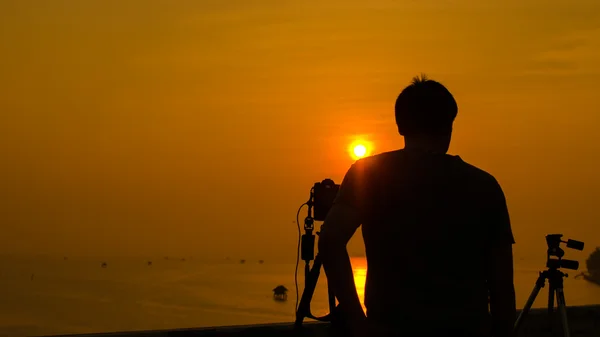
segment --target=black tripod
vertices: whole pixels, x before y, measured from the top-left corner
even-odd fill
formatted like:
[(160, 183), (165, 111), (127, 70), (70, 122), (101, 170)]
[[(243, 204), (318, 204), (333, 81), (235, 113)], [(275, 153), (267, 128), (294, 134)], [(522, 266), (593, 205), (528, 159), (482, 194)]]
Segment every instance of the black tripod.
[[(301, 328), (304, 318), (309, 318), (321, 321), (332, 321), (332, 315), (336, 306), (336, 299), (330, 285), (328, 285), (329, 313), (325, 316), (321, 317), (317, 317), (312, 314), (310, 309), (310, 305), (317, 283), (322, 265), (321, 259), (319, 255), (314, 256), (315, 235), (313, 234), (314, 228), (314, 220), (312, 216), (312, 212), (314, 193), (311, 189), (311, 197), (307, 203), (308, 207), (308, 214), (304, 222), (304, 227), (305, 233), (301, 238), (301, 257), (305, 262), (305, 285), (303, 293), (296, 312), (295, 328)], [(310, 260), (315, 260), (311, 269), (310, 267)], [(317, 236), (320, 233), (316, 232)]]
[[(562, 259), (564, 252), (559, 246), (561, 242), (566, 243), (568, 248), (572, 248), (578, 250), (583, 250), (584, 243), (580, 241), (570, 239), (566, 241), (561, 240), (562, 234), (551, 234), (546, 236), (546, 240), (548, 245), (546, 270), (539, 273), (535, 286), (522, 311), (515, 322), (513, 333), (516, 337), (523, 320), (530, 310), (539, 292), (545, 285), (547, 279), (549, 284), (548, 299), (548, 311), (549, 327), (551, 327), (554, 310), (555, 299), (561, 319), (564, 337), (570, 337), (570, 332), (568, 324), (564, 291), (563, 286), (564, 277), (569, 277), (566, 273), (561, 272), (558, 268), (564, 268), (573, 270), (577, 270), (579, 266), (579, 261)], [(558, 259), (551, 259), (552, 255)]]
[(516, 336), (524, 319), (529, 312), (539, 292), (545, 285), (547, 279), (549, 284), (548, 299), (548, 312), (549, 324), (551, 324), (554, 311), (555, 297), (562, 324), (563, 332), (565, 337), (570, 337), (570, 332), (568, 324), (565, 299), (563, 287), (563, 277), (567, 277), (568, 275), (555, 268), (550, 268), (542, 272), (540, 272), (534, 288), (523, 309), (516, 321), (514, 327), (514, 336)]

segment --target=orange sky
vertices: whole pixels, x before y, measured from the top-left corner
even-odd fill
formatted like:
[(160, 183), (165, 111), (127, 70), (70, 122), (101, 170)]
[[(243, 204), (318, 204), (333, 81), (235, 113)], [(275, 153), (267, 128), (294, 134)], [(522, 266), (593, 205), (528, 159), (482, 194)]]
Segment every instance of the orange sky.
[[(327, 1), (149, 1), (45, 1), (7, 0), (0, 2), (0, 173), (0, 253), (105, 254), (189, 254), (201, 256), (251, 256), (294, 255), (296, 232), (293, 222), (298, 205), (304, 202), (313, 183), (329, 176), (339, 182), (352, 161), (345, 150), (357, 136), (369, 138), (378, 153), (403, 146), (394, 124), (393, 106), (396, 96), (414, 75), (423, 72), (447, 85), (458, 101), (459, 109), (451, 152), (495, 175), (506, 191), (519, 253), (543, 254), (544, 234), (557, 231), (588, 242), (589, 247), (600, 244), (598, 201), (600, 197), (599, 126), (600, 52), (600, 2), (595, 0), (561, 1), (447, 1), (337, 0)], [(360, 242), (353, 242), (352, 253), (360, 253)]]

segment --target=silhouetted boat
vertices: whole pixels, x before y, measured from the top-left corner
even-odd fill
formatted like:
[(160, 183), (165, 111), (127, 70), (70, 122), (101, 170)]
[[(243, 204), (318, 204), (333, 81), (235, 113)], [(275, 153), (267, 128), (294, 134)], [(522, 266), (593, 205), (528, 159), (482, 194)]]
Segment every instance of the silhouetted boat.
[(105, 262), (104, 261), (101, 265), (102, 268), (106, 268), (107, 267), (107, 263)]
[(258, 262), (259, 264), (263, 264), (264, 262), (264, 260), (259, 260)]
[(240, 262), (242, 264), (243, 264), (247, 261), (245, 259), (241, 259)]
[(152, 261), (148, 261), (147, 264), (148, 266), (152, 266)]

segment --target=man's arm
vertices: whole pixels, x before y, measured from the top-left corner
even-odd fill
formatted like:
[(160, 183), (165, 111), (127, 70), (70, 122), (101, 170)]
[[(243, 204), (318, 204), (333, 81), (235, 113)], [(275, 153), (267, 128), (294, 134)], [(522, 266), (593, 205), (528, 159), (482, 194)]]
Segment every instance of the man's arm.
[(513, 263), (512, 244), (508, 244), (504, 243), (495, 245), (490, 248), (489, 270), (488, 283), (490, 299), (490, 310), (492, 318), (493, 337), (506, 337), (511, 336), (516, 318), (516, 312), (515, 293), (513, 279)]
[(337, 197), (323, 224), (318, 243), (318, 250), (323, 262), (324, 270), (343, 311), (350, 323), (357, 327), (365, 318), (356, 289), (350, 258), (345, 247), (361, 223), (355, 200), (356, 186), (355, 181), (355, 166), (353, 165), (346, 175), (342, 183)]
[(486, 215), (489, 220), (490, 232), (490, 237), (488, 251), (488, 263), (487, 278), (490, 300), (490, 308), (492, 320), (493, 337), (504, 337), (511, 336), (516, 318), (516, 309), (514, 283), (513, 272), (514, 274), (512, 245), (515, 244), (504, 193), (496, 181), (490, 200), (490, 206)]

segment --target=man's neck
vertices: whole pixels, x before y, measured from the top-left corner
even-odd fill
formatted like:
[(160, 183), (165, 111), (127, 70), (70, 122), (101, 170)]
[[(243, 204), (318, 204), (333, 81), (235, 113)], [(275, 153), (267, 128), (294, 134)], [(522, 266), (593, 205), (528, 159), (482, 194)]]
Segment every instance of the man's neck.
[(443, 146), (436, 146), (432, 144), (412, 144), (406, 143), (404, 149), (405, 150), (411, 152), (418, 152), (432, 154), (446, 154), (447, 152), (447, 147)]
[(411, 152), (418, 152), (434, 154), (446, 154), (449, 147), (448, 140), (440, 138), (420, 137), (416, 137), (405, 137), (405, 145), (404, 149)]

